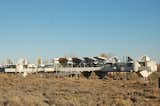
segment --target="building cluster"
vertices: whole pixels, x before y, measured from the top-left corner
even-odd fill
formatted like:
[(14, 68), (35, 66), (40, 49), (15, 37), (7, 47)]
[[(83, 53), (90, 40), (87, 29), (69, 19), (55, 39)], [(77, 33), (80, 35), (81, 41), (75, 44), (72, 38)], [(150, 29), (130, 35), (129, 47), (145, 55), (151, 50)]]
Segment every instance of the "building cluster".
[(151, 58), (147, 56), (142, 56), (140, 59), (136, 60), (131, 59), (133, 58), (127, 57), (125, 62), (121, 62), (118, 58), (114, 56), (109, 58), (100, 56), (96, 56), (94, 57), (72, 57), (68, 58), (64, 57), (56, 58), (53, 59), (49, 62), (45, 63), (41, 60), (43, 59), (38, 59), (36, 64), (30, 64), (26, 59), (22, 59), (18, 60), (18, 62), (14, 64), (10, 59), (6, 60), (5, 64), (2, 64), (0, 68), (1, 73), (2, 72), (11, 73), (22, 73), (25, 75), (29, 74), (30, 73), (47, 72), (60, 73), (66, 73), (63, 75), (74, 74), (80, 74), (83, 72), (133, 72), (140, 73), (143, 77), (147, 77), (154, 72), (157, 71), (157, 64)]

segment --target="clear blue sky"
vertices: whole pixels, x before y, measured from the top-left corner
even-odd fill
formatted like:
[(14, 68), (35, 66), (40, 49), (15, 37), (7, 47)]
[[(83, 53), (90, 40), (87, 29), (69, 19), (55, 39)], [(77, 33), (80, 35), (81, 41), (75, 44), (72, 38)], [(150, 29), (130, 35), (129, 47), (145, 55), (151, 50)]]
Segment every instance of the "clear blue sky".
[(155, 58), (160, 58), (160, 0), (0, 0), (0, 61), (8, 57), (12, 58), (25, 57), (33, 60), (40, 56), (47, 58), (66, 55), (91, 56), (98, 55), (104, 52), (110, 52), (116, 55), (121, 56), (129, 55), (133, 57), (137, 57), (144, 54), (147, 54)]

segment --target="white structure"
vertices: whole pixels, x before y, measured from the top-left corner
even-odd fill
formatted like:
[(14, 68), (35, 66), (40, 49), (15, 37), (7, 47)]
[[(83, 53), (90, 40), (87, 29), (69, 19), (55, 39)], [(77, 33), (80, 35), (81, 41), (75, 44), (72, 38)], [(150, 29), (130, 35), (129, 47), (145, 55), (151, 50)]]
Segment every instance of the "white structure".
[(73, 67), (73, 63), (72, 58), (67, 58), (68, 62), (67, 63), (68, 65)]
[(28, 61), (26, 59), (22, 58), (18, 60), (17, 64), (26, 65), (28, 64)]
[[(5, 72), (12, 73), (16, 72), (20, 73), (24, 73), (23, 74), (24, 77), (28, 75), (28, 73), (45, 72), (74, 72), (78, 73), (86, 71), (90, 72), (93, 71), (119, 72), (124, 71), (131, 72), (135, 71), (134, 72), (140, 73), (144, 78), (146, 78), (151, 74), (156, 71), (157, 71), (157, 66), (156, 62), (152, 61), (150, 57), (146, 56), (142, 56), (138, 61), (132, 61), (134, 60), (129, 57), (128, 59), (129, 59), (127, 63), (123, 62), (119, 62), (121, 61), (116, 57), (107, 58), (101, 57), (86, 57), (82, 58), (74, 57), (81, 60), (77, 62), (77, 59), (75, 63), (75, 59), (71, 58), (67, 58), (67, 64), (68, 66), (63, 67), (60, 63), (60, 58), (54, 58), (50, 65), (49, 63), (43, 64), (37, 64), (39, 65), (32, 64), (28, 64), (28, 61), (25, 59), (20, 59), (17, 63), (16, 65), (13, 65), (9, 67), (5, 67)], [(74, 64), (79, 64), (74, 66), (73, 66)], [(39, 63), (41, 63), (40, 61)]]
[(112, 64), (120, 62), (120, 60), (115, 56), (110, 58), (107, 60), (107, 63), (114, 63)]
[(157, 70), (157, 66), (156, 62), (152, 61), (150, 57), (145, 55), (146, 56), (142, 56), (138, 61), (134, 63), (134, 70), (135, 72), (139, 72), (144, 78), (146, 78), (154, 72), (158, 71)]

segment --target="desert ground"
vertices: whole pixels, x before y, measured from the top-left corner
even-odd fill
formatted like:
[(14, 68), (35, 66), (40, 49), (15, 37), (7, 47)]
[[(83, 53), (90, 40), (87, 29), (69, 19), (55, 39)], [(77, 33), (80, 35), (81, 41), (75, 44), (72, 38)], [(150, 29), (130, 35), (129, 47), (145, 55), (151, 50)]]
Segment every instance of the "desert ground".
[(29, 75), (26, 77), (24, 77), (20, 74), (12, 74), (0, 73), (0, 106), (160, 106), (160, 90), (158, 87), (158, 77), (160, 77), (160, 73), (158, 72), (157, 72), (150, 76), (150, 77), (148, 81), (144, 81), (142, 78), (138, 77), (137, 78), (137, 74), (131, 76), (129, 80), (123, 79), (120, 80), (106, 79), (90, 78), (92, 79), (80, 78), (74, 78), (76, 77), (70, 78), (56, 78), (51, 75), (53, 74), (39, 74)]

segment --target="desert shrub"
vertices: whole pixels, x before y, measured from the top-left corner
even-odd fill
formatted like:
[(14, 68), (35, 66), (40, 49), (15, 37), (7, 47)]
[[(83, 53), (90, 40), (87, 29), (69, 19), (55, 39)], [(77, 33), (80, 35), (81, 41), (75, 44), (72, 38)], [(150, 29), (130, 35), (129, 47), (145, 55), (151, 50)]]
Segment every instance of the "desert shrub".
[(156, 79), (160, 78), (160, 72), (156, 72), (152, 73), (149, 77), (150, 80), (158, 80)]
[(136, 73), (135, 72), (133, 73), (129, 73), (128, 75), (128, 79), (131, 80), (137, 80), (141, 77)]
[(111, 104), (111, 106), (132, 106), (132, 101), (128, 99), (126, 100), (118, 98), (116, 99), (114, 99)]

